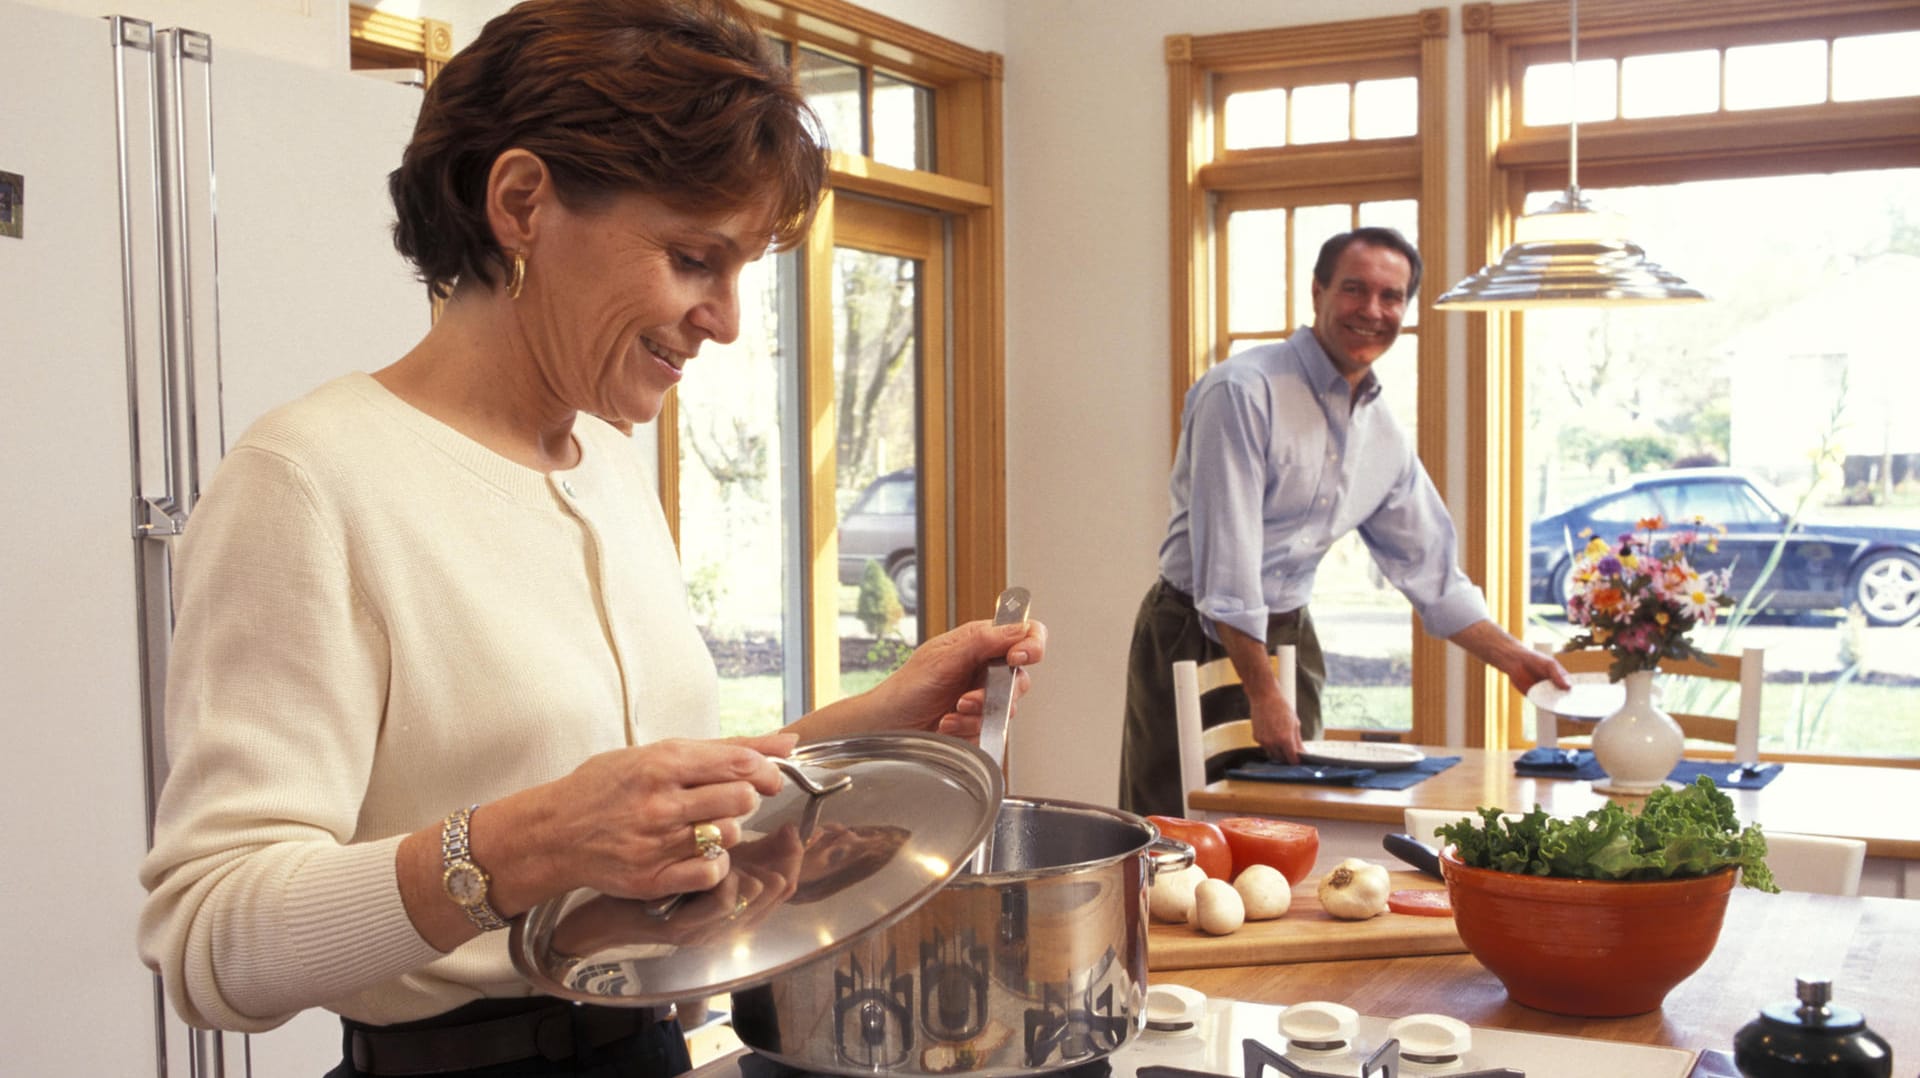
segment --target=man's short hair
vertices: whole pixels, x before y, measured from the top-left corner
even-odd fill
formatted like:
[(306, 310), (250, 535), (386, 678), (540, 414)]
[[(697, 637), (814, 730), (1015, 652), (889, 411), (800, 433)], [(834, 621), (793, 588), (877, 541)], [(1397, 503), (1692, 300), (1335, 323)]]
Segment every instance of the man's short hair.
[(1423, 271), (1422, 259), (1414, 245), (1394, 228), (1369, 226), (1337, 234), (1326, 240), (1319, 253), (1313, 272), (1315, 281), (1323, 287), (1331, 286), (1333, 268), (1347, 248), (1355, 243), (1392, 249), (1403, 255), (1409, 263), (1411, 272), (1407, 293), (1410, 302), (1417, 294)]

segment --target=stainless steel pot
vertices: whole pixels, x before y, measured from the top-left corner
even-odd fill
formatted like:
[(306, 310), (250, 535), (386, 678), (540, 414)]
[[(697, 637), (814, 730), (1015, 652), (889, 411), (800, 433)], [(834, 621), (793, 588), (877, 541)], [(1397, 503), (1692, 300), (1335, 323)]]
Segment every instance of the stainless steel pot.
[(1016, 1075), (1056, 1070), (1100, 1059), (1121, 1046), (1143, 1027), (1147, 977), (1147, 889), (1155, 874), (1190, 865), (1193, 851), (1132, 814), (1069, 801), (1004, 799), (995, 820), (989, 872), (957, 876), (912, 913), (890, 925), (734, 995), (734, 1027), (744, 1043), (765, 1055), (803, 1070), (833, 1073)]

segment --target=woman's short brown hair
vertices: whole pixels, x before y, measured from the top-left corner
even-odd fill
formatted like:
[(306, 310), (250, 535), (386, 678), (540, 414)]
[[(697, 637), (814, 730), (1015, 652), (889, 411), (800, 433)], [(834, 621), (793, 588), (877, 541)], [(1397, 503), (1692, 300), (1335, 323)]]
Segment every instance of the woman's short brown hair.
[(449, 295), (456, 279), (472, 276), (490, 285), (505, 259), (486, 219), (486, 188), (493, 163), (506, 149), (522, 147), (543, 159), (564, 202), (587, 209), (621, 193), (643, 192), (684, 213), (726, 213), (770, 198), (773, 242), (784, 250), (805, 237), (826, 182), (824, 138), (783, 60), (734, 0), (527, 0), (488, 22), (476, 40), (450, 60), (426, 93), (411, 141), (388, 183), (396, 208), (395, 243), (437, 295)]

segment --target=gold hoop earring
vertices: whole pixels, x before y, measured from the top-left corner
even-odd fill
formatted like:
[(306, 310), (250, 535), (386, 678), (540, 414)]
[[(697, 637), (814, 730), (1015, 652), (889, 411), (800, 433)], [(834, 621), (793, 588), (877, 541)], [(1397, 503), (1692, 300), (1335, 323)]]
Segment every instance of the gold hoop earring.
[(514, 249), (511, 253), (511, 271), (506, 285), (507, 295), (510, 300), (516, 300), (520, 297), (525, 283), (526, 263), (526, 257), (524, 253)]

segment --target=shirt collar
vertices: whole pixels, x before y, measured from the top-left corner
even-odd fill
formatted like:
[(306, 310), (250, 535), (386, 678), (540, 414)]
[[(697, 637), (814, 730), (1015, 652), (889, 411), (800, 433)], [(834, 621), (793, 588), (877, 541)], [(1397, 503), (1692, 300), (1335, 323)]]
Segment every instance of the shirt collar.
[[(1343, 391), (1351, 393), (1351, 388), (1325, 351), (1310, 327), (1302, 326), (1289, 339), (1298, 338), (1304, 355), (1303, 361), (1308, 375), (1322, 392), (1337, 386)], [(1382, 385), (1374, 370), (1370, 367), (1352, 398), (1355, 406), (1373, 401), (1382, 392)]]

